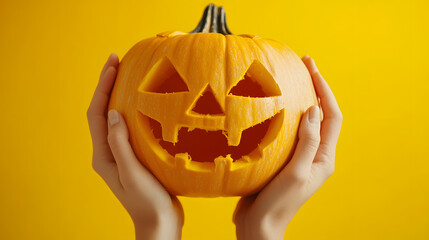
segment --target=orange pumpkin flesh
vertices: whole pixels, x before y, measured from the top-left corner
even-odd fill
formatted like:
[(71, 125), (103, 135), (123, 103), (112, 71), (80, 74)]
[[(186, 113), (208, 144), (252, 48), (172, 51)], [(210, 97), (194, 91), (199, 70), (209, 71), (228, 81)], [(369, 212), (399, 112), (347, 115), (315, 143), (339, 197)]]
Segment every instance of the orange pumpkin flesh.
[(198, 197), (239, 196), (249, 195), (258, 191), (285, 165), (290, 158), (296, 142), (298, 126), (303, 112), (312, 105), (318, 104), (309, 73), (299, 57), (287, 47), (275, 41), (248, 35), (237, 35), (213, 33), (196, 33), (166, 32), (137, 43), (124, 57), (121, 61), (115, 85), (111, 95), (109, 109), (115, 108), (125, 117), (130, 133), (130, 142), (138, 158), (172, 194)]

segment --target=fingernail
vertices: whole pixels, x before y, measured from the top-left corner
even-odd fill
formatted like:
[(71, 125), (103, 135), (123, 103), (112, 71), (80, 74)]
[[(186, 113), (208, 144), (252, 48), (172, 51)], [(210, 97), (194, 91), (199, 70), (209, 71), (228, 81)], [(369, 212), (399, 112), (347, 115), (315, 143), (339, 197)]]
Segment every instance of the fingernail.
[(110, 126), (114, 126), (113, 125), (119, 122), (119, 115), (117, 111), (113, 109), (108, 112), (108, 117)]
[(318, 106), (314, 106), (312, 107), (311, 108), (309, 114), (309, 121), (312, 123), (317, 123), (320, 119), (319, 107)]

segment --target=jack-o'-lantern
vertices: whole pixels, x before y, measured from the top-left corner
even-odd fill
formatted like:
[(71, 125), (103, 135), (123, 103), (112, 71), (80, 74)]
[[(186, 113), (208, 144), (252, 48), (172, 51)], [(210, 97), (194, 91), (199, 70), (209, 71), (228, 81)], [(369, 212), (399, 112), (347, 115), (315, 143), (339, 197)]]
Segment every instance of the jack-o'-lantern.
[(171, 193), (177, 195), (205, 197), (228, 196), (243, 196), (258, 192), (287, 163), (293, 152), (297, 139), (297, 132), (301, 116), (308, 107), (318, 103), (309, 73), (299, 57), (288, 47), (275, 41), (247, 34), (243, 35), (232, 35), (226, 24), (224, 8), (211, 5), (206, 8), (202, 19), (195, 30), (190, 33), (176, 32), (166, 32), (138, 43), (125, 55), (120, 64), (116, 81), (110, 100), (109, 109), (115, 108), (124, 116), (130, 133), (130, 142), (136, 155), (142, 163), (165, 187)]

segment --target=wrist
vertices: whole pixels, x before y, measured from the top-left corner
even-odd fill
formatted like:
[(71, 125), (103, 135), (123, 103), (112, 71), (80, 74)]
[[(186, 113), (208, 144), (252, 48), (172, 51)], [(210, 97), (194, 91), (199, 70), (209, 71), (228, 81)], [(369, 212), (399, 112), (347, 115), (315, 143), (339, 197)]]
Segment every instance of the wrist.
[(240, 226), (237, 225), (237, 231), (241, 231), (239, 235), (237, 232), (237, 239), (250, 240), (280, 240), (284, 238), (284, 234), (287, 227), (293, 217), (293, 214), (283, 214), (275, 213), (273, 214), (265, 214), (264, 216), (254, 217), (247, 216), (244, 220), (244, 222), (240, 223)]
[(170, 239), (180, 239), (181, 235), (182, 227), (183, 223), (173, 216), (165, 214), (163, 215), (158, 215), (151, 218), (137, 220), (133, 220), (134, 224), (135, 232), (135, 240), (147, 240)]

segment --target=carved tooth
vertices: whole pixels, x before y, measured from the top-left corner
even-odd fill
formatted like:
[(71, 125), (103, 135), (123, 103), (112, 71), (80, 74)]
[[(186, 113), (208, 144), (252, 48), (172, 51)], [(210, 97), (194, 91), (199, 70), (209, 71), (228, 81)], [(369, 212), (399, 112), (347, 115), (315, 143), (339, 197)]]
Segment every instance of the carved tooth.
[(227, 135), (228, 141), (228, 145), (231, 146), (238, 146), (240, 142), (241, 138), (242, 130), (237, 128), (233, 128), (235, 129), (229, 129), (228, 132), (228, 137)]
[(175, 154), (175, 158), (176, 166), (178, 167), (182, 167), (183, 169), (187, 168), (187, 165), (190, 164), (191, 160), (191, 156), (186, 152), (187, 153), (179, 153)]
[(178, 127), (174, 126), (166, 125), (162, 125), (162, 136), (163, 140), (168, 142), (175, 143), (178, 141)]
[(247, 155), (243, 156), (242, 158), (244, 161), (249, 163), (252, 162), (251, 158)]
[(214, 160), (215, 164), (215, 172), (222, 174), (226, 172), (230, 172), (231, 171), (231, 167), (233, 160), (230, 155), (229, 153), (226, 157), (220, 156), (219, 156)]

